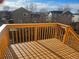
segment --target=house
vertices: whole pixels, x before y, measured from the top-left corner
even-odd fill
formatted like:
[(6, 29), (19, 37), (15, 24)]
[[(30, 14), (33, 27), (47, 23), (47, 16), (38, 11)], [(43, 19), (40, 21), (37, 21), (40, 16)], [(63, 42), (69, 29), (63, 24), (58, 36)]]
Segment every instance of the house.
[(14, 22), (17, 23), (27, 23), (31, 22), (31, 14), (32, 12), (25, 9), (26, 8), (20, 7), (22, 8), (17, 9), (12, 12), (12, 19), (14, 19)]
[(18, 9), (16, 9), (16, 10), (12, 12), (12, 19), (14, 19), (14, 22), (17, 23), (45, 23), (46, 21), (46, 17), (48, 14), (47, 13), (37, 12), (33, 12), (29, 11), (22, 7)]
[(32, 22), (37, 23), (46, 23), (46, 16), (49, 14), (45, 13), (37, 12), (35, 13), (33, 13), (31, 14)]
[(4, 20), (4, 19), (7, 20), (5, 19), (10, 20), (10, 19), (14, 20), (14, 23), (42, 23), (51, 22), (55, 22), (67, 24), (71, 24), (72, 20), (72, 16), (73, 16), (71, 12), (69, 11), (50, 11), (49, 13), (47, 12), (33, 12), (29, 11), (26, 9), (22, 7), (20, 8), (19, 8), (11, 12), (1, 12), (0, 14), (0, 18)]
[(77, 33), (79, 34), (79, 13), (74, 13), (76, 14), (73, 14), (72, 22), (72, 26)]
[(2, 12), (1, 11), (0, 16), (3, 20), (4, 18), (8, 20), (12, 19), (14, 22), (15, 23), (45, 23), (46, 21), (46, 17), (48, 14), (49, 13), (37, 12), (33, 12), (29, 11), (26, 9), (22, 7), (20, 8), (19, 8), (11, 12), (12, 13), (6, 12)]
[(74, 13), (76, 14), (73, 14), (72, 22), (79, 22), (79, 13)]
[(78, 33), (79, 35), (79, 22), (74, 22), (71, 24), (76, 33)]
[(7, 20), (11, 18), (11, 11), (0, 11), (0, 18), (6, 18)]
[(11, 11), (0, 11), (0, 24), (7, 23), (8, 23), (8, 21), (11, 17)]
[(71, 12), (69, 11), (51, 11), (50, 10), (49, 15), (51, 12), (52, 16), (50, 21), (52, 22), (56, 22), (66, 24), (71, 24), (72, 22), (72, 16), (73, 16)]
[(40, 18), (40, 14), (34, 13), (31, 14), (32, 22), (33, 23), (38, 23), (38, 21)]

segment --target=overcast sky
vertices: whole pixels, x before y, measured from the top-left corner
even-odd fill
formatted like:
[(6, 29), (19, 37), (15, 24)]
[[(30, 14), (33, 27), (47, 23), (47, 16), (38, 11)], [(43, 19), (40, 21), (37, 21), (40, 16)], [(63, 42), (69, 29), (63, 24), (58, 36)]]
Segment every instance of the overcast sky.
[(59, 7), (63, 7), (65, 5), (69, 5), (69, 7), (75, 9), (79, 9), (79, 0), (3, 0), (5, 1), (1, 4), (0, 5), (0, 9), (3, 9), (4, 6), (10, 6), (11, 8), (10, 7), (11, 10), (21, 7), (25, 7), (31, 3), (32, 3), (36, 4), (38, 9), (45, 8), (49, 8), (49, 11), (51, 9), (55, 9)]

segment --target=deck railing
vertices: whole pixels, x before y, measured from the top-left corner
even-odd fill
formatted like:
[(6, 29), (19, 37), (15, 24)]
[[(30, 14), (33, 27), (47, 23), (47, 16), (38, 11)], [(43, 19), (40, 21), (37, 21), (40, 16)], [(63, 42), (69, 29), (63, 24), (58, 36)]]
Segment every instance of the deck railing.
[(78, 36), (71, 27), (67, 27), (66, 30), (65, 35), (63, 41), (64, 43), (73, 48), (77, 50), (78, 52), (79, 50), (79, 37)]
[(27, 42), (40, 40), (44, 40), (54, 38), (56, 38), (68, 45), (73, 48), (77, 50), (78, 52), (79, 50), (79, 46), (78, 48), (79, 40), (79, 39), (77, 35), (70, 26), (58, 23), (42, 23), (44, 24), (40, 23), (38, 24), (11, 24), (3, 25), (1, 30), (0, 28), (0, 58), (3, 58), (5, 55), (6, 51), (9, 47), (10, 44), (14, 44), (18, 43)]
[(4, 55), (5, 55), (9, 45), (9, 38), (8, 29), (7, 25), (2, 25), (0, 29), (0, 59), (4, 57)]
[(10, 25), (9, 30), (10, 28), (10, 33), (9, 31), (10, 35), (10, 37), (11, 41), (10, 39), (11, 43), (18, 43), (32, 41), (45, 39), (56, 38), (57, 38), (61, 40), (62, 42), (64, 33), (65, 32), (64, 29), (59, 26), (57, 25), (59, 24), (29, 24), (25, 25), (24, 23), (24, 25), (20, 24), (18, 25)]

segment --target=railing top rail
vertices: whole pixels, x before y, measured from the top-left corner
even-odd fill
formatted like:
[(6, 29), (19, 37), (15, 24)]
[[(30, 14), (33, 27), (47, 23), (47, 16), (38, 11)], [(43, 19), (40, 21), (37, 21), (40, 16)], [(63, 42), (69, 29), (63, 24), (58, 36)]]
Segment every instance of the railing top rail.
[(60, 23), (29, 23), (25, 24), (6, 24), (9, 25), (9, 28), (18, 28), (31, 27), (38, 27), (51, 26), (57, 26), (57, 25), (62, 27), (63, 28), (69, 27), (69, 25), (65, 25)]
[(28, 28), (33, 27), (40, 27), (53, 26), (57, 26), (57, 24), (55, 23), (32, 23), (34, 24), (30, 23), (28, 24), (6, 24), (10, 27), (8, 28), (23, 28), (30, 27)]
[(6, 24), (9, 25), (46, 25), (50, 24), (53, 25), (54, 24), (58, 24), (56, 23), (28, 23), (26, 24)]
[(71, 26), (69, 25), (59, 23), (57, 23), (58, 25), (64, 28), (69, 27)]

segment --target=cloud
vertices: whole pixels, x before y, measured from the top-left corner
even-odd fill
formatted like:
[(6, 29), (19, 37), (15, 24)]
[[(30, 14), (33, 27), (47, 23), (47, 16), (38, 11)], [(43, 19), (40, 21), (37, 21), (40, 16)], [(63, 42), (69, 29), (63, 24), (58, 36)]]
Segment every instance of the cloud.
[(74, 9), (79, 9), (79, 4), (69, 4), (69, 8), (70, 7)]
[[(57, 2), (56, 2), (53, 0), (46, 2), (47, 3), (41, 2), (36, 2), (33, 0), (5, 0), (3, 4), (0, 5), (0, 10), (2, 10), (4, 6), (9, 6), (10, 8), (10, 10), (14, 10), (20, 7), (26, 7), (28, 5), (29, 7), (32, 2), (35, 6), (36, 4), (36, 8), (39, 10), (43, 8), (47, 8), (46, 9), (48, 8), (50, 10), (55, 10), (60, 7), (63, 6), (67, 5), (65, 4), (61, 4)], [(70, 8), (77, 9), (79, 9), (79, 4), (68, 4)]]
[(34, 3), (37, 7), (39, 9), (44, 8), (48, 8), (48, 4), (42, 3)]
[(9, 6), (10, 8), (10, 10), (12, 10), (16, 9), (20, 7), (25, 7), (25, 3), (26, 4), (31, 0), (13, 0), (15, 1), (11, 0), (6, 0), (2, 3), (4, 4), (0, 4), (0, 10), (4, 10), (2, 9), (6, 6)]

